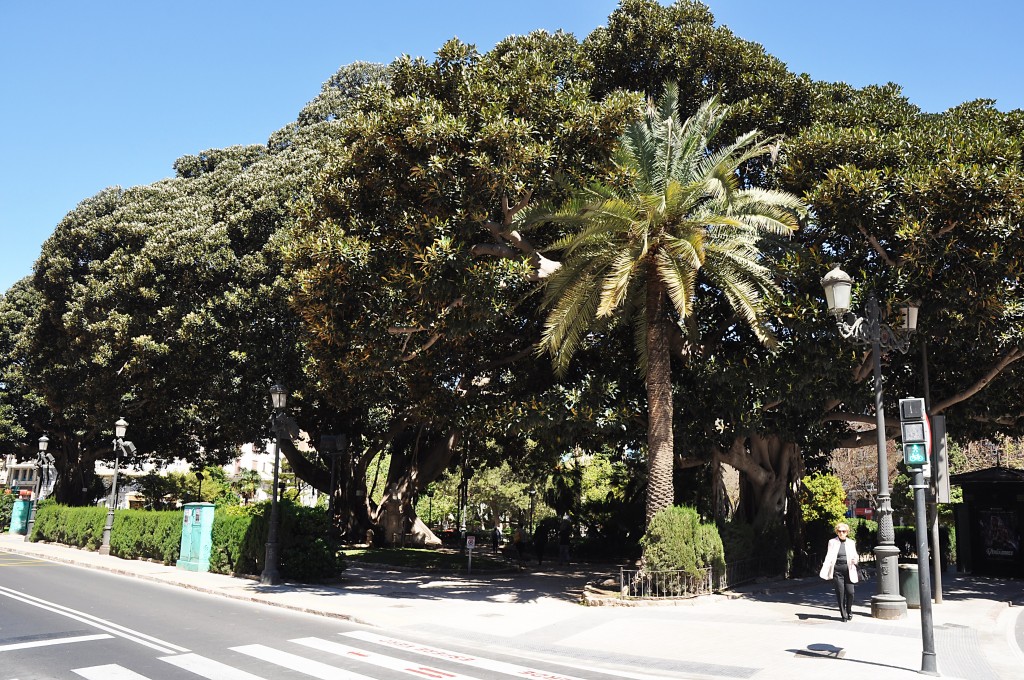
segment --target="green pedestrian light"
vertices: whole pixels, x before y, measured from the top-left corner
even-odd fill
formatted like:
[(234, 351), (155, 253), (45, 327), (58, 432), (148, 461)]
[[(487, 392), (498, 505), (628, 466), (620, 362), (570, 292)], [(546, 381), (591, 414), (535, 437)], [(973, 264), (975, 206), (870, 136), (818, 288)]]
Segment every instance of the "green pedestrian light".
[(904, 444), (904, 460), (906, 465), (925, 465), (928, 461), (926, 451), (924, 444), (914, 443)]
[(904, 461), (907, 466), (923, 466), (929, 463), (927, 427), (924, 400), (920, 398), (908, 398), (900, 400), (901, 432), (903, 445)]

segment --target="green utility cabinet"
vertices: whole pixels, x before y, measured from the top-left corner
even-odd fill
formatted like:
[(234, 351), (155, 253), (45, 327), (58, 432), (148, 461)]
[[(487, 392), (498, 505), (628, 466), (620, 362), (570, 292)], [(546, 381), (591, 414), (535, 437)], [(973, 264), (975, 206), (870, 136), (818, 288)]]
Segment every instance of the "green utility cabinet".
[(14, 502), (12, 510), (9, 533), (25, 535), (28, 529), (27, 525), (30, 514), (31, 506), (31, 500), (25, 499), (19, 499)]
[(199, 572), (209, 572), (210, 559), (212, 544), (212, 530), (215, 506), (211, 503), (187, 503), (183, 507), (184, 513), (182, 527), (182, 534), (179, 559), (175, 565), (179, 568)]

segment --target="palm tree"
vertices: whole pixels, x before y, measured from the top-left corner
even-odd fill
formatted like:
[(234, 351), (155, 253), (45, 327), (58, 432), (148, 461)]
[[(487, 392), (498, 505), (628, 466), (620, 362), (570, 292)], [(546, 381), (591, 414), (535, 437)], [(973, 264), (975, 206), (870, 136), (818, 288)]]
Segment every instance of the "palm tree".
[(709, 146), (730, 111), (715, 99), (705, 102), (691, 118), (681, 123), (677, 111), (677, 87), (670, 83), (657, 103), (649, 102), (644, 118), (626, 129), (614, 160), (621, 180), (593, 184), (557, 211), (550, 211), (542, 218), (579, 229), (550, 247), (563, 253), (563, 264), (546, 280), (542, 308), (548, 312), (538, 353), (550, 353), (556, 373), (563, 376), (572, 357), (587, 336), (600, 325), (623, 319), (635, 322), (639, 366), (645, 377), (648, 403), (648, 479), (646, 518), (648, 525), (656, 512), (673, 504), (673, 446), (670, 347), (671, 335), (683, 325), (695, 333), (694, 307), (699, 282), (719, 289), (734, 311), (767, 346), (775, 341), (764, 321), (762, 303), (765, 293), (777, 288), (758, 248), (764, 235), (790, 235), (805, 207), (795, 195), (741, 185), (740, 165), (771, 152), (773, 140), (759, 140), (755, 130), (718, 149)]
[(262, 487), (263, 481), (257, 470), (247, 469), (241, 471), (236, 482), (239, 494), (247, 503), (253, 499), (257, 491)]

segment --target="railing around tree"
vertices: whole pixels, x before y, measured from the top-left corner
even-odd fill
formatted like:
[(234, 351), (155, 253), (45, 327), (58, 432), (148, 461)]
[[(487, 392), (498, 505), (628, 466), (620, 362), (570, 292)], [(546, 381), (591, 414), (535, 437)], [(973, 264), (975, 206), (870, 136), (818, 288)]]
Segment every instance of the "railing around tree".
[(752, 559), (734, 561), (726, 565), (724, 572), (716, 576), (711, 566), (694, 573), (681, 570), (668, 570), (656, 571), (620, 569), (619, 588), (619, 599), (628, 599), (689, 598), (724, 591), (736, 586), (754, 581), (759, 578), (785, 576), (787, 567), (784, 560), (757, 560)]

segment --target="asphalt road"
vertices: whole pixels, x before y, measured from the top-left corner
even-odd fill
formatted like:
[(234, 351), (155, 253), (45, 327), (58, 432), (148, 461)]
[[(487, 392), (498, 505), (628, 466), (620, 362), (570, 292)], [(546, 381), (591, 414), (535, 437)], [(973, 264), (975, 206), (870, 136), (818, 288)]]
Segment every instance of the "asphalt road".
[(477, 653), (470, 641), (458, 648), (363, 627), (339, 620), (222, 598), (172, 587), (0, 552), (0, 680), (88, 679), (95, 680), (267, 680), (301, 678), (388, 680), (413, 677), (452, 680), (520, 677), (553, 680), (609, 680), (612, 676), (587, 668), (572, 668), (554, 661), (546, 663), (495, 654), (493, 650)]

